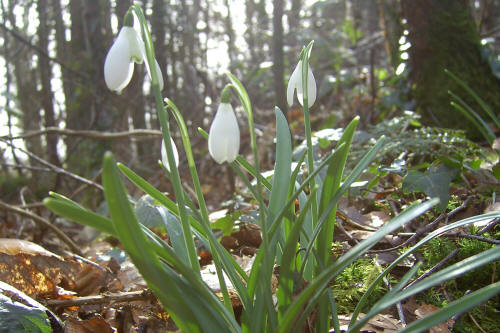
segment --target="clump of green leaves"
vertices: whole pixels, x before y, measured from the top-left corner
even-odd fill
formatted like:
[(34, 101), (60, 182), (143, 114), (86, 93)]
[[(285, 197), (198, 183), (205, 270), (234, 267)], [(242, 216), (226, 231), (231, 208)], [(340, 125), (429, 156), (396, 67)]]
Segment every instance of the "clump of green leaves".
[(487, 159), (487, 152), (482, 148), (473, 142), (467, 139), (464, 131), (432, 127), (425, 127), (420, 124), (420, 115), (406, 110), (401, 116), (385, 120), (374, 126), (368, 129), (365, 135), (365, 139), (359, 142), (355, 141), (353, 148), (353, 155), (360, 154), (365, 150), (371, 139), (384, 135), (389, 139), (375, 162), (382, 164), (389, 165), (396, 159), (404, 154), (404, 159), (406, 167), (414, 167), (425, 163), (428, 165), (436, 160), (446, 157), (451, 157), (456, 160), (461, 161), (473, 161), (479, 158), (483, 159)]

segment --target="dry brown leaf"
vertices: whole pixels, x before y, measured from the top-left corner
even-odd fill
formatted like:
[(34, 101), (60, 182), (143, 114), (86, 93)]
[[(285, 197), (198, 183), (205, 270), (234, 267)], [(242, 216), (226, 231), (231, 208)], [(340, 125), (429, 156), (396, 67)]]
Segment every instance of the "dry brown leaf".
[(20, 239), (16, 239), (0, 238), (0, 253), (11, 255), (15, 255), (19, 253), (34, 255), (41, 255), (49, 257), (53, 257), (62, 260), (61, 257), (49, 251), (37, 244), (24, 240)]
[(91, 265), (80, 263), (72, 259), (60, 257), (38, 245), (27, 241), (15, 239), (2, 239), (0, 242), (0, 280), (4, 281), (34, 298), (58, 298), (61, 288), (67, 290), (79, 292), (83, 296), (96, 291), (101, 287), (105, 280), (105, 272)]
[(384, 211), (373, 211), (369, 213), (364, 215), (364, 216), (368, 218), (370, 222), (367, 223), (372, 227), (377, 229), (384, 225), (386, 222), (390, 221), (391, 217)]
[(113, 332), (112, 327), (99, 315), (97, 315), (92, 318), (86, 320), (82, 320), (74, 318), (70, 318), (66, 321), (64, 331), (66, 333), (109, 333)]
[[(422, 303), (414, 312), (417, 317), (417, 319), (420, 319), (425, 317), (438, 310), (439, 310), (439, 308), (430, 304)], [(452, 327), (454, 323), (453, 319), (450, 318), (447, 322), (442, 323), (433, 327), (428, 331), (431, 333), (450, 333), (450, 331), (449, 327)]]

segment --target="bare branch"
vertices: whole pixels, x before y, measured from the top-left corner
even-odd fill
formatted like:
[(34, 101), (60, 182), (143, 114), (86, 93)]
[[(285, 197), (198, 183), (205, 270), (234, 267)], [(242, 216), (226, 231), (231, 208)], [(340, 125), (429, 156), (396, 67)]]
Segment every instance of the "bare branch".
[(82, 252), (80, 251), (79, 246), (74, 243), (71, 238), (70, 238), (56, 226), (49, 221), (35, 214), (28, 211), (6, 203), (0, 200), (0, 208), (10, 211), (15, 213), (32, 219), (33, 221), (46, 227), (52, 231), (78, 255), (83, 256)]
[(0, 139), (5, 140), (9, 139), (10, 140), (31, 138), (31, 137), (44, 135), (49, 134), (58, 134), (66, 136), (81, 136), (90, 138), (95, 139), (102, 139), (106, 140), (117, 139), (134, 136), (161, 136), (162, 132), (158, 130), (139, 129), (130, 131), (116, 132), (104, 132), (89, 130), (79, 130), (63, 129), (56, 127), (47, 127), (47, 128), (40, 130), (28, 132), (20, 135), (11, 137), (5, 136), (0, 137)]
[(103, 190), (102, 186), (92, 181), (78, 175), (74, 174), (47, 161), (32, 153), (31, 152), (21, 148), (13, 146), (7, 139), (0, 138), (0, 140), (20, 151), (26, 154), (41, 164), (49, 168), (58, 174), (62, 174), (86, 184), (94, 187), (102, 191)]
[(106, 294), (87, 296), (83, 297), (79, 297), (72, 299), (51, 299), (44, 302), (46, 306), (60, 306), (64, 307), (77, 306), (87, 305), (120, 303), (141, 300), (148, 300), (155, 299), (155, 297), (150, 290), (146, 289), (145, 290), (137, 291), (126, 292), (111, 294)]

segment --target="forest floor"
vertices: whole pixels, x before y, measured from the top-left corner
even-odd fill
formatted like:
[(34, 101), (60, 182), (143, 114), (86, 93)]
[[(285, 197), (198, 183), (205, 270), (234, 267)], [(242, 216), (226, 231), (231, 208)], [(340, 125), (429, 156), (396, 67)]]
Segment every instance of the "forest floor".
[[(351, 168), (371, 143), (371, 139), (384, 134), (390, 137), (387, 146), (370, 168), (339, 203), (332, 256), (336, 258), (367, 237), (413, 202), (432, 196), (439, 196), (445, 204), (416, 219), (396, 234), (386, 237), (364, 257), (347, 268), (332, 284), (342, 325), (347, 325), (355, 304), (383, 267), (390, 263), (407, 248), (440, 226), (468, 217), (500, 210), (500, 204), (494, 199), (500, 184), (495, 176), (497, 151), (489, 147), (483, 147), (466, 140), (461, 133), (422, 127), (414, 115), (408, 115), (359, 132), (356, 136), (348, 164)], [(32, 318), (45, 307), (52, 311), (52, 330), (63, 332), (163, 332), (176, 330), (174, 323), (158, 302), (116, 239), (62, 219), (56, 219), (55, 226), (75, 242), (79, 251), (67, 249), (67, 244), (38, 220), (17, 214), (15, 210), (5, 210), (2, 217), (0, 251), (0, 289), (12, 302), (2, 298), (2, 305), (10, 304), (13, 320), (10, 327), (14, 330), (20, 318)], [(217, 232), (223, 245), (245, 269), (249, 269), (261, 242), (260, 227), (253, 222), (253, 213), (257, 207), (243, 187), (227, 170), (216, 170), (210, 165), (201, 165), (203, 187)], [(457, 230), (434, 240), (391, 273), (390, 279), (373, 296), (379, 296), (399, 280), (417, 260), (424, 262), (419, 275), (448, 265), (500, 243), (500, 227), (497, 220)], [(500, 276), (496, 262), (477, 272), (471, 273), (411, 298), (373, 319), (364, 329), (371, 332), (395, 332), (411, 321), (421, 318), (472, 290), (499, 280)], [(481, 307), (438, 326), (433, 332), (494, 332), (500, 319), (500, 297), (497, 296)], [(200, 246), (199, 255), (204, 280), (217, 293), (218, 283), (210, 253)], [(338, 132), (326, 129), (316, 132), (316, 143), (319, 155), (332, 149)], [(144, 213), (144, 220), (155, 233), (168, 241), (168, 236), (151, 215)], [(149, 207), (154, 204), (138, 192), (132, 191), (137, 206)], [(43, 219), (48, 218), (48, 212), (40, 206), (29, 211)], [(261, 135), (271, 152), (273, 131)], [(263, 165), (272, 170), (272, 156), (263, 155)], [(242, 309), (238, 299), (236, 295), (232, 298), (235, 314)], [(164, 176), (159, 182), (161, 188), (169, 188)], [(300, 150), (300, 133), (295, 136)], [(19, 291), (9, 290), (8, 284)]]

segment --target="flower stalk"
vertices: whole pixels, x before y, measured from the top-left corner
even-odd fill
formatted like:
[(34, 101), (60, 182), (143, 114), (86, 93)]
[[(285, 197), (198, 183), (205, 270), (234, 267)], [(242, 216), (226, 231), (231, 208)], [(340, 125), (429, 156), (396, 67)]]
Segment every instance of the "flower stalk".
[[(171, 168), (170, 173), (170, 179), (172, 183), (177, 204), (186, 248), (187, 249), (189, 266), (198, 274), (200, 273), (200, 267), (192, 234), (188, 218), (180, 176), (177, 168)], [(152, 84), (152, 88), (154, 95), (155, 104), (161, 127), (169, 165), (175, 165), (175, 158), (172, 145), (168, 115), (163, 105), (163, 101), (161, 93), (158, 74), (156, 70), (151, 71)], [(150, 33), (143, 13), (137, 3), (131, 7), (139, 20), (142, 34), (144, 39), (146, 59), (150, 66), (155, 64), (154, 50)]]

